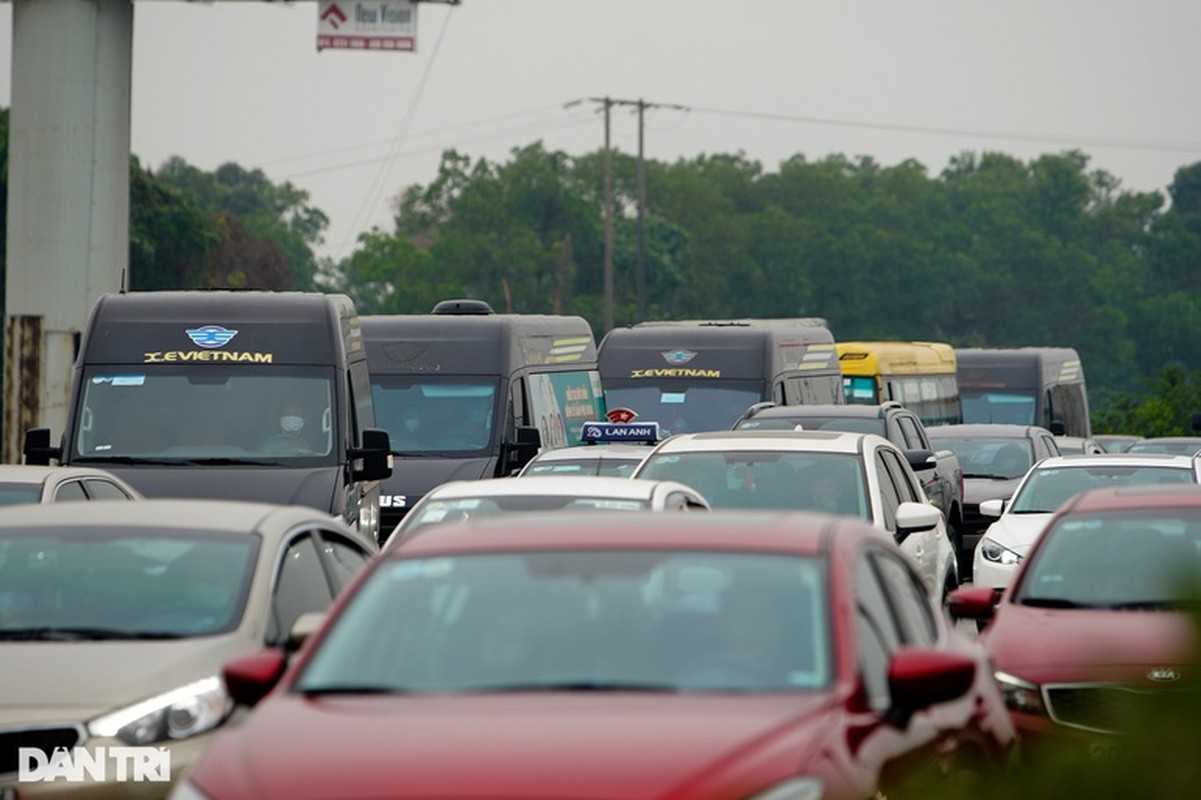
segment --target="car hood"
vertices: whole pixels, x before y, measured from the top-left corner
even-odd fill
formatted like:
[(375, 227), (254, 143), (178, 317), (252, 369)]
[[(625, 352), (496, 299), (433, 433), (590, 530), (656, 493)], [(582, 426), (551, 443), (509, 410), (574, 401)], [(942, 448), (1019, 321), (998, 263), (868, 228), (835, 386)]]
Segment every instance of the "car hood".
[(977, 506), (983, 501), (995, 499), (1008, 499), (1013, 493), (1021, 479), (1017, 478), (1010, 479), (990, 478), (964, 478), (964, 500), (965, 504)]
[(220, 673), (221, 665), (234, 657), (253, 651), (253, 647), (235, 635), (169, 641), (73, 642), (3, 642), (3, 678), (0, 682), (0, 726), (11, 724), (60, 721), (84, 721), (95, 716)]
[(985, 537), (1023, 556), (1027, 553), (1053, 515), (1049, 513), (1030, 513), (1028, 514), (1004, 514), (989, 526), (985, 533)]
[(1162, 611), (1118, 611), (1099, 609), (1051, 609), (1022, 606), (1007, 601), (998, 607), (996, 618), (980, 638), (998, 670), (1010, 672), (1033, 682), (1093, 680), (1126, 680), (1146, 682), (1148, 671), (1172, 665), (1178, 668), (1195, 660), (1190, 657), (1193, 630), (1187, 614)]
[(753, 758), (759, 767), (766, 751), (788, 742), (787, 770), (796, 771), (805, 743), (814, 744), (830, 719), (828, 695), (768, 696), (527, 693), (499, 695), (347, 698), (337, 697), (307, 699), (294, 695), (276, 695), (257, 708), (244, 725), (219, 740), (194, 778), (202, 790), (216, 794), (291, 799), (304, 797), (377, 798), (385, 787), (404, 786), (407, 797), (579, 797), (584, 796), (614, 798), (662, 797), (703, 770), (724, 769)]

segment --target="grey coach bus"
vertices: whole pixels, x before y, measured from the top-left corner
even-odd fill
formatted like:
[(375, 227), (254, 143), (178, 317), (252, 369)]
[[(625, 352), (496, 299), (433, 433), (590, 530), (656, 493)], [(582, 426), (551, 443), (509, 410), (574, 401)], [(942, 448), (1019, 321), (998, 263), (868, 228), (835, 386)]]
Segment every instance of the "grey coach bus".
[(1086, 438), (1092, 436), (1086, 383), (1080, 357), (1072, 347), (1024, 347), (1019, 348), (959, 348), (955, 349), (963, 419), (964, 423), (1006, 423), (1041, 426), (1055, 434)]
[(820, 318), (770, 319), (654, 321), (613, 329), (606, 334), (599, 347), (599, 364), (608, 410), (629, 409), (645, 420), (658, 422), (665, 436), (675, 433), (729, 429), (753, 403), (769, 401), (780, 405), (844, 403), (843, 380), (833, 337)]
[(25, 435), (25, 462), (95, 465), (112, 471), (150, 497), (210, 497), (305, 505), (330, 512), (373, 539), (378, 536), (379, 481), (390, 473), (386, 433), (375, 428), (365, 354), (356, 310), (346, 295), (318, 293), (214, 290), (129, 292), (103, 295), (91, 310), (74, 369), (68, 421), (59, 446), (51, 446), (49, 428), (30, 429)]
[(446, 481), (508, 476), (523, 467), (539, 450), (580, 445), (583, 423), (603, 419), (604, 409), (594, 336), (588, 322), (580, 316), (494, 313), (489, 305), (479, 300), (447, 300), (425, 315), (364, 315), (362, 322), (377, 419), (389, 433), (394, 460), (394, 474), (383, 484), (381, 503), (383, 539), (387, 536), (412, 505), (434, 487)]

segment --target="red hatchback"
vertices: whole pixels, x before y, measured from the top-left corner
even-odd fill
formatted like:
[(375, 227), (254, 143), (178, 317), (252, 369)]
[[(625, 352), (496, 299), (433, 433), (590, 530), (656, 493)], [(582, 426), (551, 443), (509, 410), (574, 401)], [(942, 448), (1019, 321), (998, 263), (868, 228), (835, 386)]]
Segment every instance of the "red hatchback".
[(929, 598), (908, 557), (866, 522), (808, 512), (726, 512), (701, 515), (549, 513), (492, 518), (413, 537), (371, 563), (288, 668), (278, 654), (267, 653), (231, 664), (224, 673), (232, 695), (248, 704), (267, 694), (241, 725), (215, 741), (174, 798), (619, 798), (865, 798), (939, 784), (1008, 763), (1016, 737), (981, 647), (956, 631)]
[(1164, 702), (1164, 692), (1177, 692), (1168, 703), (1186, 699), (1194, 703), (1196, 693), (1181, 693), (1197, 686), (1192, 615), (1186, 612), (1195, 606), (1195, 582), (1201, 574), (1201, 487), (1194, 485), (1147, 485), (1089, 490), (1072, 498), (1055, 513), (1004, 593), (989, 587), (965, 587), (950, 594), (951, 611), (956, 616), (990, 621), (980, 638), (995, 665), (995, 675), (1023, 741), (1023, 755), (1032, 756), (1055, 743), (1057, 756), (1110, 758), (1127, 744), (1121, 735), (1149, 719), (1142, 714)]

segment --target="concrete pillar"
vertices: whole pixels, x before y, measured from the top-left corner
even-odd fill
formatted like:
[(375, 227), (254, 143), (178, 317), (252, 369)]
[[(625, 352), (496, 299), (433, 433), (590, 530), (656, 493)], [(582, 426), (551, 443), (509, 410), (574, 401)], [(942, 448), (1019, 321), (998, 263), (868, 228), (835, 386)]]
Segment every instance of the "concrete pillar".
[(50, 427), (55, 443), (67, 420), (71, 365), (88, 312), (100, 293), (119, 290), (128, 265), (129, 235), (130, 110), (133, 15), (132, 0), (13, 0), (12, 63), (7, 221), (3, 462), (18, 463), (25, 429), (32, 426)]

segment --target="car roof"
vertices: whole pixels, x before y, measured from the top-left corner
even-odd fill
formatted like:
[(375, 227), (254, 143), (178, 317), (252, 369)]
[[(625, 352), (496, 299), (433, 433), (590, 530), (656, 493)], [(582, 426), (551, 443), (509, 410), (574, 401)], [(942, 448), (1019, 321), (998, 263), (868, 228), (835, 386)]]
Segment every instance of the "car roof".
[(615, 459), (640, 460), (650, 453), (653, 445), (649, 444), (609, 443), (583, 446), (561, 447), (543, 451), (533, 459), (540, 462), (558, 460)]
[(837, 431), (759, 430), (740, 429), (729, 431), (717, 431), (675, 435), (656, 446), (653, 454), (692, 452), (707, 452), (729, 450), (794, 451), (842, 453), (859, 453), (873, 439), (888, 446), (888, 440), (875, 434)]
[(239, 501), (204, 499), (168, 499), (157, 498), (132, 502), (121, 500), (99, 500), (87, 502), (67, 502), (47, 504), (26, 504), (6, 507), (0, 515), (0, 530), (38, 526), (70, 526), (83, 530), (90, 528), (120, 526), (129, 529), (230, 532), (234, 533), (256, 531), (269, 519), (283, 527), (309, 520), (348, 530), (329, 515), (308, 507)]
[(1072, 514), (1082, 512), (1113, 511), (1173, 508), (1201, 508), (1201, 484), (1149, 484), (1101, 488), (1088, 490), (1079, 494), (1066, 513)]
[[(799, 405), (778, 405), (765, 407), (758, 410), (751, 418), (791, 418), (836, 416), (841, 417), (872, 418), (880, 417), (883, 409), (890, 404), (803, 404)], [(891, 407), (899, 407), (899, 404), (892, 404)]]
[(383, 551), (387, 557), (415, 557), (480, 552), (548, 550), (624, 550), (635, 549), (785, 552), (806, 555), (829, 551), (835, 530), (839, 539), (859, 537), (879, 540), (879, 534), (870, 524), (856, 518), (801, 511), (776, 511), (723, 509), (701, 514), (666, 514), (649, 511), (631, 511), (616, 515), (563, 511), (519, 513), (483, 518), (458, 525), (441, 527), (436, 535), (424, 536), (419, 533)]
[(925, 427), (929, 438), (948, 438), (1001, 437), (1026, 438), (1035, 432), (1044, 432), (1050, 435), (1050, 431), (1039, 426), (1002, 423), (961, 423)]
[(1197, 469), (1197, 461), (1191, 456), (1163, 453), (1122, 453), (1074, 454), (1047, 457), (1034, 465), (1033, 470), (1040, 470), (1079, 466), (1131, 466), (1135, 465), (1144, 466), (1150, 465), (1172, 467), (1191, 470)]
[(657, 486), (677, 487), (693, 494), (695, 490), (675, 481), (665, 481), (611, 476), (581, 475), (546, 475), (542, 476), (519, 476), (487, 479), (450, 481), (437, 486), (426, 495), (430, 500), (486, 497), (539, 495), (552, 496), (603, 497), (626, 499), (645, 499), (650, 497)]

